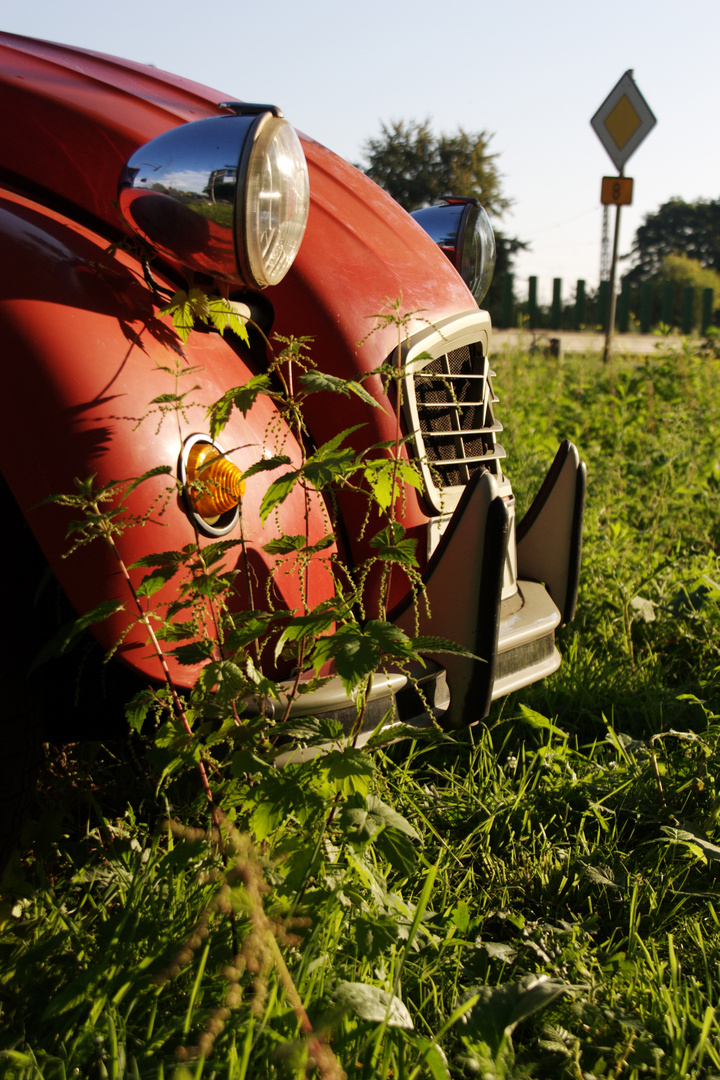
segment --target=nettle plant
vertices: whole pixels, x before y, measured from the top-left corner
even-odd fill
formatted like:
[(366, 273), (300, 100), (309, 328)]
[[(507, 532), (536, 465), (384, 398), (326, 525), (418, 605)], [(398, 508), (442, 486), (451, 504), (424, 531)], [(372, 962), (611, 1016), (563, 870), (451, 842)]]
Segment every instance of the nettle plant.
[[(280, 428), (291, 433), (302, 450), (301, 461), (260, 447), (257, 461), (242, 475), (242, 483), (259, 470), (273, 473), (259, 511), (264, 524), (296, 487), (305, 498), (305, 532), (272, 539), (265, 547), (277, 560), (275, 574), (296, 574), (304, 599), (311, 559), (326, 558), (334, 577), (334, 595), (313, 608), (275, 608), (271, 581), (260, 594), (248, 561), (241, 512), (238, 535), (210, 542), (199, 536), (181, 550), (151, 553), (128, 567), (122, 553), (124, 533), (163, 513), (163, 500), (156, 501), (140, 516), (129, 511), (127, 497), (150, 478), (168, 474), (167, 500), (179, 494), (166, 466), (155, 467), (138, 477), (97, 487), (93, 477), (76, 482), (76, 492), (51, 499), (72, 512), (70, 552), (93, 542), (110, 545), (124, 578), (133, 619), (141, 624), (164, 674), (164, 684), (143, 689), (126, 706), (130, 727), (151, 741), (149, 756), (159, 771), (158, 787), (176, 809), (173, 830), (201, 827), (215, 867), (216, 897), (198, 913), (199, 943), (217, 918), (228, 920), (229, 933), (219, 933), (218, 960), (229, 967), (227, 1003), (238, 1004), (243, 977), (251, 981), (256, 1012), (271, 970), (296, 1016), (301, 1049), (328, 1076), (341, 1075), (326, 1042), (314, 1032), (279, 945), (300, 946), (297, 925), (311, 925), (313, 939), (327, 913), (351, 906), (367, 931), (402, 944), (406, 956), (430, 893), (417, 908), (405, 903), (396, 888), (416, 867), (418, 833), (408, 821), (372, 792), (376, 749), (405, 736), (443, 739), (438, 728), (387, 727), (393, 713), (385, 715), (363, 747), (358, 745), (374, 676), (389, 667), (412, 674), (422, 668), (424, 652), (470, 655), (450, 641), (409, 635), (386, 619), (391, 575), (404, 574), (418, 607), (426, 601), (412, 539), (397, 519), (406, 484), (421, 488), (420, 475), (401, 450), (402, 348), (408, 321), (396, 303), (376, 317), (376, 324), (397, 326), (398, 346), (395, 361), (379, 369), (387, 390), (394, 383), (396, 438), (358, 451), (346, 444), (354, 426), (313, 448), (304, 421), (304, 405), (310, 395), (358, 396), (371, 408), (381, 407), (359, 379), (344, 380), (318, 370), (307, 339), (277, 339), (267, 370), (226, 393), (206, 411), (212, 439), (217, 438), (236, 409), (246, 417), (261, 395), (273, 397), (278, 425), (268, 442), (277, 449)], [(381, 988), (350, 981), (322, 981), (322, 993), (357, 1016), (406, 1030), (407, 1011), (397, 997), (402, 963)], [(198, 319), (247, 340), (247, 327), (227, 301), (194, 288), (176, 294), (160, 314), (170, 315), (184, 344)], [(334, 540), (335, 492), (348, 489), (366, 499), (365, 527), (373, 555), (353, 569), (330, 549)], [(152, 400), (143, 423), (182, 420), (201, 375), (175, 355), (167, 370), (174, 390)], [(336, 720), (321, 716), (291, 716), (293, 703), (331, 678), (334, 671), (356, 708), (349, 731)], [(229, 1012), (209, 1014), (196, 1046), (180, 1049), (187, 1055), (207, 1055)], [(178, 689), (172, 680), (165, 649), (181, 664), (202, 666), (192, 691)], [(327, 513), (327, 535), (311, 544), (309, 499), (322, 493)], [(173, 977), (196, 958), (184, 941), (175, 960), (161, 969), (159, 978)], [(77, 621), (73, 634), (115, 612), (119, 605), (107, 602)], [(242, 574), (251, 607), (239, 612), (232, 601), (237, 576)], [(293, 674), (282, 681), (268, 674), (268, 658), (289, 664)], [(210, 485), (199, 469), (191, 496), (195, 501)], [(308, 750), (278, 769), (276, 759), (299, 747)], [(176, 598), (163, 606), (157, 595), (170, 582)], [(368, 611), (367, 585), (373, 576), (381, 582)], [(234, 548), (240, 556), (236, 568), (228, 571), (223, 559)], [(200, 779), (196, 797), (186, 798), (192, 775)], [(420, 1057), (437, 1050), (423, 1039)]]

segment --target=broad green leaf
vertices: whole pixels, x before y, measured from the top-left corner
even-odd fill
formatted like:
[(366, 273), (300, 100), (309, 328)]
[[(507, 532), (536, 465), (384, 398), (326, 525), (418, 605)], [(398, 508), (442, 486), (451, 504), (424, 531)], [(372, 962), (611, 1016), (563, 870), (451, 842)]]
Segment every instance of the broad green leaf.
[(307, 745), (313, 745), (334, 742), (343, 737), (343, 728), (340, 722), (329, 717), (322, 716), (318, 717), (309, 716), (290, 719), (286, 723), (276, 725), (268, 730), (268, 738), (277, 736)]
[(388, 827), (379, 833), (375, 841), (375, 847), (391, 864), (398, 874), (404, 877), (410, 877), (416, 868), (418, 853), (412, 841), (408, 836), (394, 828)]
[(564, 731), (541, 714), (521, 704), (520, 708), (522, 716), (522, 720), (530, 726), (540, 730), (547, 730), (565, 740), (568, 736)]
[(220, 333), (224, 334), (225, 329), (229, 329), (249, 345), (249, 337), (245, 322), (239, 315), (231, 303), (220, 296), (214, 295), (209, 298), (209, 317), (211, 322)]
[(333, 993), (333, 999), (340, 1006), (355, 1013), (362, 1020), (379, 1024), (384, 1023), (391, 1027), (397, 1027), (409, 1030), (413, 1030), (413, 1021), (406, 1007), (400, 999), (375, 986), (359, 982), (340, 982)]
[(136, 589), (136, 594), (140, 597), (150, 597), (160, 591), (175, 575), (178, 571), (179, 567), (170, 565), (156, 568), (152, 573), (145, 576)]
[(363, 795), (367, 793), (374, 771), (374, 764), (372, 758), (362, 750), (347, 746), (341, 751), (333, 750), (314, 763), (318, 774), (323, 774), (329, 784), (337, 791), (346, 796), (359, 792)]
[(375, 959), (395, 945), (399, 939), (399, 927), (395, 917), (382, 915), (374, 917), (360, 915), (355, 919), (354, 930), (355, 938), (361, 955), (367, 959)]
[(140, 691), (132, 697), (125, 707), (125, 715), (132, 730), (140, 733), (144, 722), (151, 708), (155, 705), (157, 700), (153, 691), (147, 688)]
[[(128, 569), (144, 568), (167, 567), (179, 567), (185, 560), (188, 554), (188, 549), (181, 551), (169, 551), (147, 555), (130, 564)], [(190, 547), (196, 549), (195, 544)]]
[(345, 804), (339, 818), (339, 823), (350, 840), (361, 844), (371, 838), (382, 828), (391, 827), (413, 839), (420, 840), (419, 835), (415, 829), (404, 817), (383, 801), (372, 795), (368, 795), (367, 799), (351, 801)]
[(378, 400), (374, 397), (363, 387), (361, 383), (354, 380), (344, 380), (336, 376), (317, 371), (309, 371), (300, 376), (299, 382), (306, 394), (323, 391), (342, 394), (348, 396), (353, 392), (370, 406), (383, 409)]
[(332, 634), (317, 640), (313, 648), (312, 663), (318, 673), (325, 663), (334, 660), (337, 673), (340, 678), (347, 693), (350, 694), (374, 672), (382, 655), (381, 651), (371, 637), (363, 632), (358, 624), (352, 623), (340, 627)]
[(300, 640), (308, 637), (313, 638), (324, 633), (332, 628), (335, 622), (346, 614), (346, 607), (332, 602), (328, 604), (322, 604), (306, 615), (300, 616), (295, 616), (284, 630), (276, 646), (275, 655), (277, 659), (286, 643)]
[(463, 1037), (479, 1038), (488, 1045), (495, 1059), (509, 1042), (509, 1037), (518, 1023), (548, 1005), (562, 994), (570, 993), (576, 988), (571, 985), (553, 980), (544, 975), (539, 976), (530, 974), (515, 982), (494, 987), (484, 986), (468, 990), (466, 999), (477, 998), (476, 1002), (465, 1015), (462, 1033)]
[(281, 504), (288, 496), (301, 474), (298, 469), (285, 474), (271, 483), (263, 497), (260, 508), (260, 517), (263, 525), (275, 507)]
[(32, 672), (47, 661), (60, 656), (72, 646), (83, 631), (125, 609), (121, 602), (114, 600), (109, 600), (102, 602), (89, 612), (75, 620), (62, 626), (40, 651), (33, 661), (29, 671)]
[(414, 1046), (422, 1051), (422, 1057), (432, 1080), (451, 1080), (447, 1059), (443, 1050), (436, 1042), (417, 1036), (414, 1040)]
[(171, 655), (182, 665), (193, 665), (209, 659), (214, 655), (215, 649), (215, 642), (207, 640), (198, 641), (185, 645), (181, 645), (171, 651)]
[(370, 545), (378, 549), (378, 557), (384, 560), (414, 566), (418, 565), (415, 555), (417, 540), (413, 538), (407, 538), (403, 527), (396, 523), (384, 528), (370, 539)]
[(202, 689), (207, 692), (214, 691), (214, 699), (220, 707), (225, 707), (236, 698), (238, 694), (248, 689), (248, 682), (244, 673), (238, 665), (228, 660), (212, 661), (205, 667), (199, 677), (198, 681)]
[(271, 380), (269, 374), (263, 373), (252, 377), (243, 385), (229, 390), (209, 407), (207, 413), (210, 423), (210, 433), (214, 439), (221, 433), (230, 418), (233, 408), (237, 408), (245, 417), (253, 406), (259, 395), (263, 394), (273, 396)]
[(261, 459), (243, 472), (243, 479), (247, 480), (250, 477), (260, 472), (268, 471), (272, 471), (283, 465), (290, 464), (292, 460), (286, 455), (276, 455)]
[(720, 846), (712, 843), (705, 838), (689, 831), (681, 829), (663, 826), (662, 830), (671, 842), (685, 844), (692, 850), (694, 854), (698, 855), (706, 862), (720, 861)]

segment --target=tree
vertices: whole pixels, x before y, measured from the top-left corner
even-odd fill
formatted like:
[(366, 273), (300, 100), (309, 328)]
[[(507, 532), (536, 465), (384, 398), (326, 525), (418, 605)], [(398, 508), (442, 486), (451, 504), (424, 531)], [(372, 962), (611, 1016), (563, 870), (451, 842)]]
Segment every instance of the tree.
[(499, 216), (510, 206), (509, 200), (502, 195), (499, 173), (495, 164), (496, 155), (488, 153), (488, 145), (492, 136), (484, 132), (466, 132), (461, 126), (455, 133), (436, 136), (432, 133), (429, 120), (419, 122), (413, 120), (382, 123), (380, 137), (368, 139), (363, 149), (368, 163), (363, 170), (409, 212), (432, 203), (447, 193), (476, 197), (489, 213)]
[(633, 282), (640, 282), (654, 278), (660, 274), (666, 256), (681, 255), (697, 261), (702, 267), (720, 272), (720, 199), (712, 200), (699, 199), (695, 202), (688, 203), (679, 198), (674, 198), (661, 206), (654, 214), (645, 215), (644, 223), (637, 230), (631, 254), (636, 263), (625, 277)]
[(694, 289), (693, 306), (693, 325), (700, 325), (704, 289), (713, 289), (713, 314), (720, 308), (720, 275), (717, 271), (702, 266), (699, 260), (672, 254), (663, 258), (657, 277), (658, 282), (673, 284), (675, 300), (674, 321), (678, 326), (681, 320), (682, 296), (685, 287), (690, 286)]
[[(381, 123), (381, 136), (368, 139), (363, 148), (367, 163), (363, 170), (409, 212), (431, 204), (446, 194), (476, 197), (489, 213), (499, 218), (512, 202), (502, 194), (500, 175), (495, 164), (497, 155), (487, 152), (492, 135), (485, 132), (467, 132), (460, 126), (455, 133), (434, 135), (427, 120), (393, 121), (388, 125)], [(513, 255), (528, 245), (495, 229), (497, 253), (496, 270), (486, 303), (489, 308), (499, 301), (500, 282), (504, 274), (511, 271)]]

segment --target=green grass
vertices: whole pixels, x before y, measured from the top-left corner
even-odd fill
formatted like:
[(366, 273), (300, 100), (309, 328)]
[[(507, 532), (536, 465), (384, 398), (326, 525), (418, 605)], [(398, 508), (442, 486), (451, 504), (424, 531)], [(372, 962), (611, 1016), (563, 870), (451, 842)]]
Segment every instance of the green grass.
[[(144, 748), (58, 753), (49, 762), (35, 810), (27, 862), (8, 875), (0, 933), (0, 1075), (11, 1077), (211, 1078), (337, 1076), (356, 1078), (535, 1077), (720, 1077), (720, 904), (718, 900), (720, 688), (720, 448), (720, 374), (716, 360), (683, 351), (642, 360), (618, 358), (605, 369), (598, 358), (502, 356), (495, 365), (509, 471), (522, 514), (564, 436), (574, 439), (589, 464), (582, 588), (576, 622), (559, 635), (565, 663), (553, 677), (496, 705), (487, 722), (444, 742), (406, 742), (375, 752), (373, 776), (301, 769), (285, 813), (262, 820), (237, 799), (233, 814), (239, 829), (223, 859), (210, 835), (189, 828), (204, 822), (193, 787), (157, 787)], [(262, 839), (250, 848), (244, 829), (250, 821)], [(121, 791), (132, 779), (133, 806), (125, 808)]]

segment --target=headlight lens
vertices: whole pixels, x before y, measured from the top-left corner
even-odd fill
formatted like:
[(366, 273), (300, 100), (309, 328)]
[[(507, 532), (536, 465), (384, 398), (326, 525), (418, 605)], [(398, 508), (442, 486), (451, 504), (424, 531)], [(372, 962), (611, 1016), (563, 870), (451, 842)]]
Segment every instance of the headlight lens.
[(485, 210), (482, 206), (471, 206), (463, 238), (460, 259), (460, 273), (479, 305), (486, 295), (491, 283), (494, 271), (496, 258), (496, 249), (494, 233)]
[(496, 258), (496, 248), (493, 230), (485, 210), (476, 199), (451, 196), (447, 196), (440, 204), (415, 211), (412, 215), (449, 258), (468, 286), (478, 304), (484, 299), (492, 280)]
[(284, 120), (268, 116), (258, 132), (249, 153), (244, 191), (238, 193), (238, 211), (243, 200), (243, 223), (237, 218), (237, 233), (238, 251), (243, 253), (250, 276), (262, 287), (276, 284), (285, 276), (299, 249), (306, 226), (309, 207), (309, 176), (303, 151), (295, 130)]

